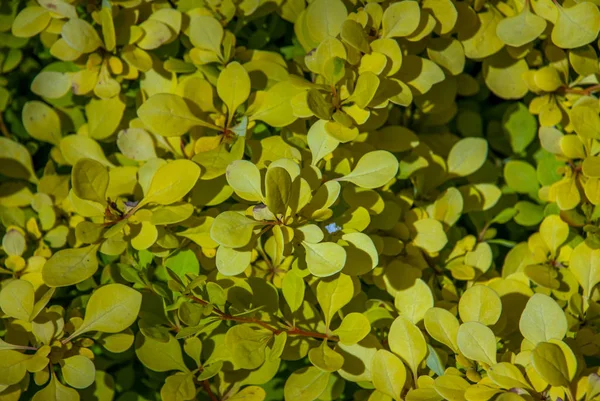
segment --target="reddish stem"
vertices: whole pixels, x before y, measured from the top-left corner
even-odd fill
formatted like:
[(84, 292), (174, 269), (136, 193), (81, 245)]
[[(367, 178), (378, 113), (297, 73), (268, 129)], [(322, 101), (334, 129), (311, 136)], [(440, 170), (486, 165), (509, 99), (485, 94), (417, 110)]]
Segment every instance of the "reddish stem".
[(11, 139), (11, 136), (6, 125), (5, 124), (3, 118), (2, 113), (0, 113), (0, 131), (2, 134), (3, 135), (8, 138)]
[(600, 84), (596, 84), (589, 87), (585, 89), (577, 89), (571, 88), (564, 86), (560, 88), (566, 93), (570, 93), (582, 95), (587, 96), (595, 92), (600, 91)]
[(202, 383), (203, 388), (207, 393), (211, 400), (212, 401), (219, 401), (218, 397), (214, 394), (210, 387), (210, 382), (209, 384), (208, 378), (207, 380), (203, 380)]
[[(284, 332), (291, 336), (300, 336), (324, 339), (334, 341), (338, 341), (338, 338), (327, 334), (307, 331), (294, 327), (287, 329), (279, 329), (267, 323), (257, 319), (252, 318), (238, 317), (227, 314), (214, 307), (213, 308), (213, 312), (222, 320), (234, 321), (241, 323), (251, 323), (259, 325), (277, 335)], [(192, 300), (203, 305), (210, 305), (209, 303), (195, 296), (189, 296)]]

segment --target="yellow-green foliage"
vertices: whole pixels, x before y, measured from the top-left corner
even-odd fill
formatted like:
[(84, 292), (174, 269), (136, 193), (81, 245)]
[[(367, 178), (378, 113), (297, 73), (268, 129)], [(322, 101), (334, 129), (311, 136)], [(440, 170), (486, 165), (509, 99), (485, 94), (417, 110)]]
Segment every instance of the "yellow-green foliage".
[(0, 401), (156, 401), (314, 401), (489, 401), (600, 400), (600, 124), (598, 39), (600, 16), (597, 2), (565, 0), (1, 0), (0, 5), (0, 281)]

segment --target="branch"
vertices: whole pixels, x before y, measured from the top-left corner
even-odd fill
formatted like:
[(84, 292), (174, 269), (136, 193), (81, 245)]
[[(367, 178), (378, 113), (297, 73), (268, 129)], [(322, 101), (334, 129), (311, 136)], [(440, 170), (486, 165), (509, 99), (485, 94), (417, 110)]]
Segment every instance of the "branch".
[[(223, 312), (213, 306), (212, 312), (218, 316), (222, 320), (233, 321), (241, 323), (251, 323), (259, 325), (277, 335), (284, 332), (291, 336), (299, 336), (323, 339), (326, 339), (332, 341), (340, 341), (337, 337), (322, 333), (306, 331), (296, 327), (292, 327), (284, 329), (279, 329), (265, 322), (258, 319), (233, 316)], [(190, 296), (188, 297), (194, 301), (203, 305), (213, 305), (195, 296)]]
[(209, 397), (210, 397), (211, 401), (219, 401), (218, 397), (214, 394), (210, 387), (210, 384), (208, 379), (204, 380), (202, 382), (203, 389), (207, 392)]
[(11, 139), (11, 136), (4, 122), (2, 113), (0, 113), (0, 131), (2, 134), (3, 135), (8, 138)]
[(577, 94), (587, 96), (595, 92), (600, 91), (600, 84), (596, 84), (589, 87), (585, 89), (580, 89), (570, 88), (566, 86), (563, 86), (560, 88), (563, 92), (568, 93)]

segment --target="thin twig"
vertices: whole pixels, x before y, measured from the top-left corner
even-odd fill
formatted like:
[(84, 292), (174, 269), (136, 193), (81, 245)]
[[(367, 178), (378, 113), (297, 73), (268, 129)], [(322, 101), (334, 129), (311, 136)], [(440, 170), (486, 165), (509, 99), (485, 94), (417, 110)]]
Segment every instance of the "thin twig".
[[(279, 329), (263, 321), (257, 319), (234, 316), (223, 312), (213, 306), (212, 312), (216, 314), (221, 320), (233, 321), (241, 323), (251, 323), (259, 325), (277, 335), (284, 332), (291, 336), (299, 336), (324, 339), (332, 341), (339, 341), (337, 337), (322, 333), (306, 331), (296, 327), (291, 327), (287, 329)], [(203, 305), (211, 305), (211, 304), (195, 296), (189, 296), (192, 300)]]
[(4, 122), (2, 113), (0, 113), (0, 130), (4, 136), (10, 139), (11, 139), (11, 136)]
[(210, 387), (210, 384), (208, 379), (202, 381), (203, 389), (207, 392), (209, 397), (210, 397), (211, 401), (219, 401), (218, 397), (214, 394)]
[(589, 87), (585, 89), (580, 89), (570, 88), (566, 86), (561, 87), (560, 89), (566, 93), (569, 93), (582, 95), (587, 96), (595, 92), (600, 91), (600, 84), (596, 84)]

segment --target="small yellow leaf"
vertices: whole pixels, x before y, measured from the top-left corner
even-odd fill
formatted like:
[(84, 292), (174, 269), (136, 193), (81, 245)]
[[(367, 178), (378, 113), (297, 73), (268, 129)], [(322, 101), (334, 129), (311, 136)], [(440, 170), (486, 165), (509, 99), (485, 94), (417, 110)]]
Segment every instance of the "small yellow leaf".
[(502, 310), (502, 303), (497, 293), (492, 289), (483, 285), (475, 285), (467, 290), (459, 300), (459, 311), (460, 317), (463, 322), (469, 322), (474, 321), (479, 322), (485, 325), (490, 326), (496, 323), (500, 317)]
[(522, 334), (525, 338), (534, 344), (551, 340), (551, 339), (562, 340), (566, 333), (568, 328), (567, 321), (565, 314), (558, 304), (550, 297), (541, 293), (537, 293), (530, 298), (520, 318), (519, 327)]
[(6, 315), (20, 320), (29, 321), (33, 311), (35, 294), (33, 285), (28, 281), (16, 279), (9, 282), (0, 290), (0, 307)]
[(63, 39), (65, 40), (70, 47), (82, 53), (90, 53), (94, 51), (103, 44), (100, 37), (92, 25), (83, 19), (73, 18), (63, 25), (61, 34)]
[(394, 320), (390, 328), (388, 339), (389, 346), (392, 352), (399, 356), (410, 368), (413, 374), (413, 378), (417, 377), (418, 366), (423, 360), (427, 354), (427, 344), (423, 335), (419, 328), (402, 315)]
[(496, 362), (496, 339), (491, 329), (479, 322), (468, 322), (461, 325), (458, 331), (457, 340), (458, 346), (462, 354), (468, 358), (476, 361), (485, 363), (493, 366)]
[(600, 12), (596, 4), (592, 3), (584, 2), (572, 6), (568, 8), (558, 6), (558, 17), (552, 30), (551, 37), (553, 43), (559, 47), (567, 49), (573, 49), (588, 44), (596, 39), (600, 30)]
[(438, 307), (433, 307), (427, 311), (424, 317), (424, 324), (427, 331), (432, 338), (446, 345), (456, 353), (459, 351), (457, 340), (458, 330), (460, 325), (457, 318), (453, 314), (446, 310)]
[(229, 122), (231, 122), (234, 114), (240, 105), (244, 103), (248, 98), (251, 88), (249, 75), (245, 69), (237, 62), (230, 62), (227, 66), (219, 75), (217, 82), (217, 92), (219, 96), (223, 101), (227, 107), (228, 111), (228, 116)]
[(393, 3), (388, 6), (383, 13), (382, 25), (384, 38), (403, 37), (410, 35), (417, 29), (420, 19), (420, 11), (419, 4), (415, 1), (403, 1), (401, 2)]
[(478, 170), (483, 164), (487, 158), (488, 149), (488, 145), (486, 140), (479, 138), (464, 138), (459, 141), (452, 147), (448, 156), (448, 172), (451, 174), (461, 176), (466, 176), (471, 174)]
[(403, 389), (406, 378), (406, 370), (402, 361), (391, 352), (384, 350), (378, 350), (373, 358), (371, 368), (373, 380), (373, 384), (376, 389), (391, 397), (395, 400), (401, 400), (400, 395)]
[(24, 38), (28, 38), (36, 35), (44, 30), (50, 22), (51, 16), (49, 12), (43, 8), (38, 6), (31, 6), (25, 8), (17, 15), (12, 24), (12, 34), (17, 37)]
[(560, 386), (565, 387), (569, 386), (570, 381), (567, 363), (565, 356), (560, 346), (547, 342), (539, 342), (536, 346), (531, 355), (533, 367), (538, 374), (547, 382), (553, 386)]
[(150, 203), (155, 203), (163, 205), (174, 203), (182, 199), (195, 185), (200, 175), (200, 167), (192, 161), (179, 159), (167, 164), (159, 168), (154, 175), (149, 188), (145, 196), (138, 206)]
[(34, 79), (31, 84), (31, 90), (37, 95), (51, 99), (57, 99), (62, 97), (68, 93), (71, 89), (71, 79), (67, 74), (59, 72), (49, 71), (41, 71)]

